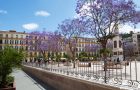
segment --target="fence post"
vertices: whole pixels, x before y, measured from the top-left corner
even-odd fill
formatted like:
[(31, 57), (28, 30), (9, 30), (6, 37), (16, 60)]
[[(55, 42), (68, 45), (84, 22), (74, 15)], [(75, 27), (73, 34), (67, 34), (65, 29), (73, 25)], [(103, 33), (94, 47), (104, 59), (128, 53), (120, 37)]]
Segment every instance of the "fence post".
[(136, 80), (137, 82), (137, 62), (135, 58), (135, 70)]
[(104, 82), (107, 83), (107, 60), (105, 58), (104, 63), (104, 69), (105, 73)]

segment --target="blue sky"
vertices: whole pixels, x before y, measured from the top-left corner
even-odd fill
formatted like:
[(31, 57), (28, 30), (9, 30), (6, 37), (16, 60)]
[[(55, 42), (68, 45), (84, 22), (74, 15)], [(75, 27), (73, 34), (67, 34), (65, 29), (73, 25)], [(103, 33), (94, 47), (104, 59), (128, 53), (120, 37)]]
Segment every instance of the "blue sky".
[[(59, 23), (65, 19), (69, 18), (73, 18), (75, 16), (75, 12), (76, 2), (78, 0), (0, 0), (0, 30), (12, 30), (23, 31), (30, 32), (34, 30), (43, 30), (43, 28), (46, 28), (46, 30), (52, 31), (56, 30)], [(140, 5), (140, 0), (134, 0), (138, 5), (139, 7)], [(132, 28), (128, 26), (126, 28), (130, 29)], [(138, 31), (140, 30), (140, 26), (138, 26)]]
[[(48, 30), (55, 30), (57, 29), (57, 25), (63, 20), (67, 18), (73, 18), (75, 14), (76, 0), (0, 0), (0, 30), (4, 30), (15, 29), (18, 31), (30, 31), (35, 29), (36, 28), (38, 29), (36, 30), (41, 30), (44, 28), (46, 28)], [(23, 26), (27, 28), (26, 29), (24, 28), (23, 27)], [(32, 30), (27, 30), (27, 29), (31, 29)]]

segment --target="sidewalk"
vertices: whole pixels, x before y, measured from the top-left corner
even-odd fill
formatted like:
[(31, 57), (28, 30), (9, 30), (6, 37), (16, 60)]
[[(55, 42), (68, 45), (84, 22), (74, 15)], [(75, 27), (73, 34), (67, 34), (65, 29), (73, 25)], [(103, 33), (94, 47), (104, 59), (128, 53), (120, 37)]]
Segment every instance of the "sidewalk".
[[(52, 89), (48, 89), (46, 86), (47, 85), (44, 85), (42, 86), (42, 82), (41, 84), (33, 79), (23, 71), (21, 70), (14, 70), (12, 74), (15, 78), (16, 90), (50, 90)], [(46, 88), (42, 87), (45, 86), (45, 87)]]

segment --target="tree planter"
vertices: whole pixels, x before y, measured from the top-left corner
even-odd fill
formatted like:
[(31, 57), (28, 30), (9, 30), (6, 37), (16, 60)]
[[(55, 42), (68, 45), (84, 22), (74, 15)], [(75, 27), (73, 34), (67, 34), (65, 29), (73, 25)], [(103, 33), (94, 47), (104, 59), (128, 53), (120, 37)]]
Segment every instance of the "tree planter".
[(78, 63), (78, 67), (91, 67), (91, 64), (89, 63)]
[(99, 61), (92, 61), (92, 64), (95, 65), (100, 65), (103, 64)]
[(14, 85), (12, 85), (13, 87), (4, 88), (0, 88), (0, 90), (16, 90), (15, 83), (16, 82), (11, 83)]
[(73, 65), (69, 62), (66, 62), (62, 65), (67, 66), (71, 66)]
[[(122, 65), (111, 65), (109, 66), (108, 64), (106, 68), (109, 69), (123, 69)], [(104, 68), (104, 65), (101, 67)]]

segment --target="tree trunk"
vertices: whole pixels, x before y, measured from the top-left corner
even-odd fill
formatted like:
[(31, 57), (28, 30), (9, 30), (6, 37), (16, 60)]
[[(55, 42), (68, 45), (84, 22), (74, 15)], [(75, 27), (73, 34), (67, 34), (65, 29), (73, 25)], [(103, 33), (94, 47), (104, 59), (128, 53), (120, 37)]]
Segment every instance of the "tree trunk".
[(75, 63), (75, 59), (73, 63), (73, 68), (75, 68), (76, 67)]
[(104, 62), (104, 71), (107, 71), (107, 58), (106, 53), (103, 54)]
[(75, 57), (73, 53), (72, 54), (73, 65), (73, 69), (74, 68), (76, 67), (75, 62)]
[(58, 61), (58, 68), (59, 66), (59, 59)]
[(4, 75), (3, 74), (2, 79), (0, 86), (1, 87), (3, 88), (6, 87), (7, 82), (6, 81), (6, 75)]
[(104, 64), (104, 68), (105, 74), (104, 81), (106, 84), (107, 80), (107, 55), (106, 48), (107, 50), (106, 46), (106, 42), (104, 42), (103, 44), (102, 42), (103, 52)]

